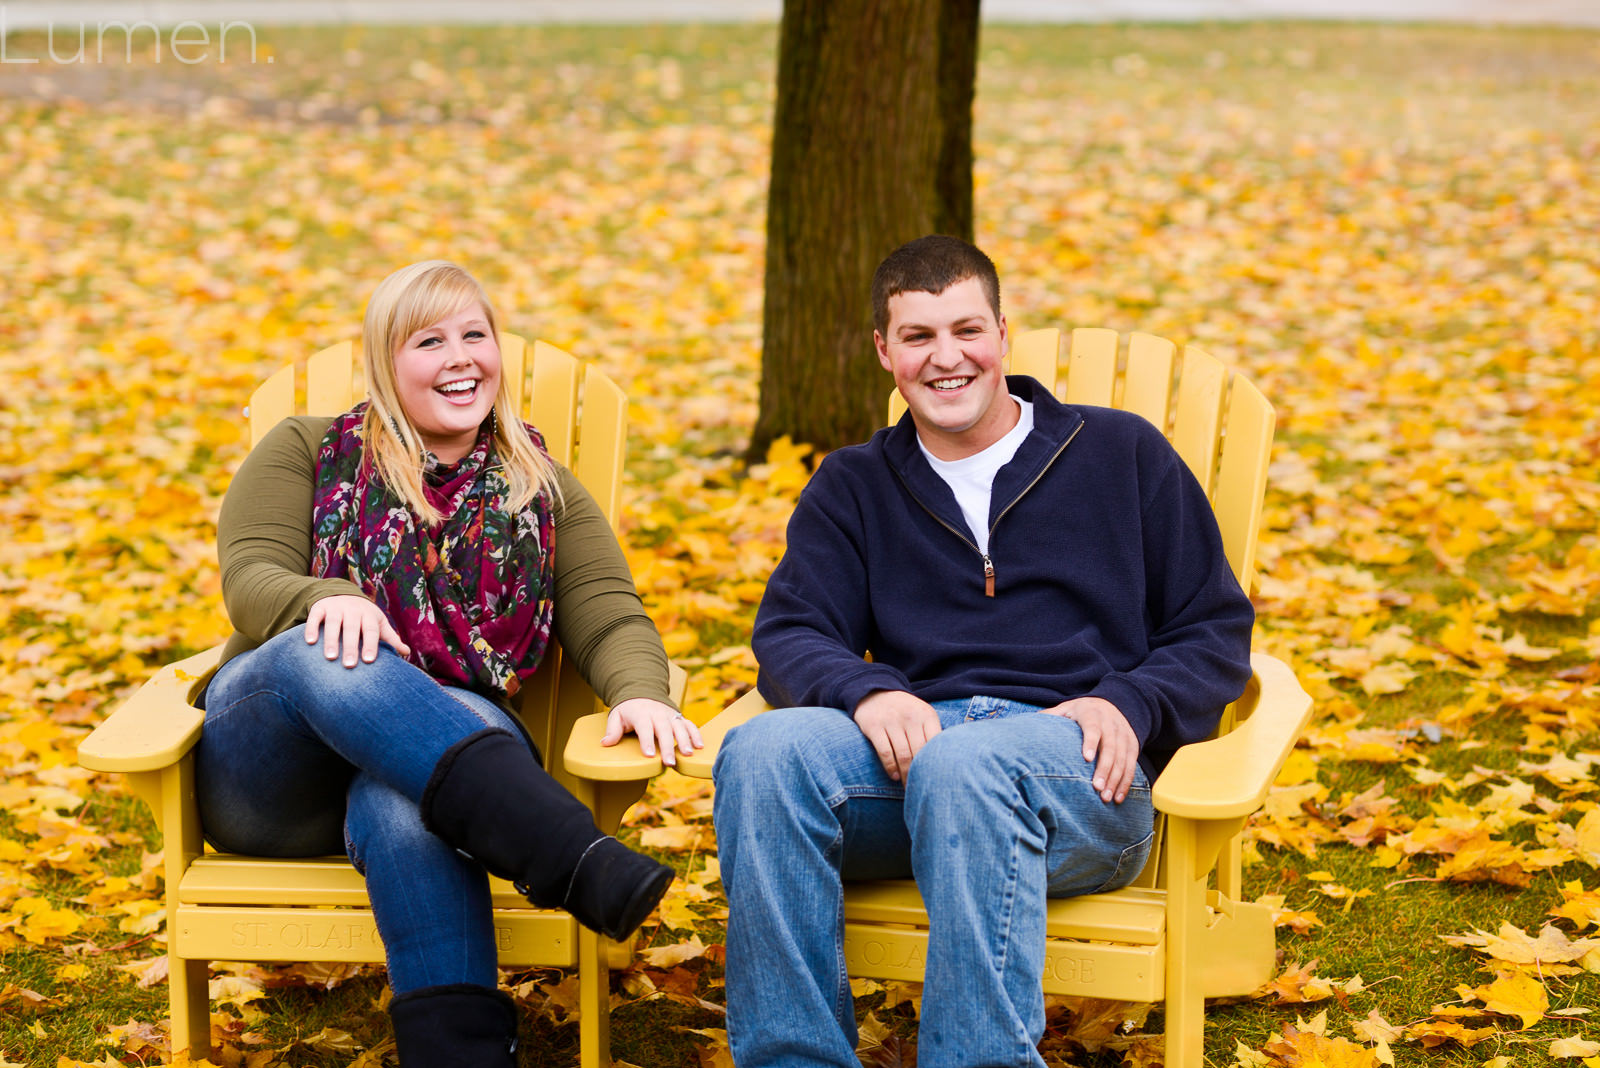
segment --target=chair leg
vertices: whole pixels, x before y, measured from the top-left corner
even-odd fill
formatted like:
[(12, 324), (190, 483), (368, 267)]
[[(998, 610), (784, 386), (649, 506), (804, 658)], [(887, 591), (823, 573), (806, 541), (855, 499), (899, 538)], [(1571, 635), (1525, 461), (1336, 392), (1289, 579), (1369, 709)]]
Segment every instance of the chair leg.
[(1199, 1068), (1203, 1064), (1204, 998), (1200, 977), (1201, 938), (1206, 920), (1205, 891), (1206, 868), (1199, 865), (1199, 843), (1194, 822), (1183, 819), (1168, 819), (1167, 954), (1165, 1014), (1165, 1062), (1168, 1068)]
[(173, 1054), (187, 1048), (195, 1059), (208, 1057), (210, 1051), (209, 970), (207, 961), (181, 959), (169, 953), (169, 972), (170, 1036)]
[(581, 1068), (610, 1068), (611, 1058), (609, 1043), (609, 966), (602, 938), (598, 933), (576, 925), (578, 939), (580, 1058)]

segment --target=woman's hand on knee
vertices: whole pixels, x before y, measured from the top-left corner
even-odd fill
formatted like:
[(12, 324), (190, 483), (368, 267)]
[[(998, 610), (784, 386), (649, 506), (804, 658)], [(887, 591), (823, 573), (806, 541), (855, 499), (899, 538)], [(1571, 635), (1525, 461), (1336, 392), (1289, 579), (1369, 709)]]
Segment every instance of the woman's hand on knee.
[(610, 710), (602, 745), (614, 746), (630, 731), (638, 736), (641, 749), (646, 756), (655, 756), (658, 745), (664, 765), (675, 765), (677, 750), (689, 755), (704, 745), (697, 726), (668, 704), (646, 698), (634, 698), (619, 703)]
[(315, 601), (309, 611), (304, 633), (307, 644), (316, 644), (320, 631), (326, 659), (331, 660), (342, 658), (345, 667), (353, 668), (359, 659), (370, 664), (375, 660), (380, 642), (386, 642), (403, 657), (409, 656), (410, 648), (400, 637), (380, 608), (367, 598), (355, 595), (335, 595)]

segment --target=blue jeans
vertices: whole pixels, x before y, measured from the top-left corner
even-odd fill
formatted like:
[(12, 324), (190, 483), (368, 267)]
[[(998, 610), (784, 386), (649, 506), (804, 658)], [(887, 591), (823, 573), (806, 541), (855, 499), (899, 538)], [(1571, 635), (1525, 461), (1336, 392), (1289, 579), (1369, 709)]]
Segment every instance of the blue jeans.
[(348, 668), (324, 657), (321, 642), (308, 646), (298, 626), (223, 664), (206, 689), (206, 719), (196, 754), (196, 789), (206, 838), (220, 850), (256, 855), (293, 857), (345, 852), (364, 876), (387, 958), (390, 983), (396, 993), (454, 982), (496, 987), (497, 958), (487, 877), (484, 869), (423, 827), (418, 802), (438, 760), (455, 741), (492, 727), (524, 735), (506, 711), (477, 693), (444, 686), (381, 644), (376, 661)]
[(715, 765), (715, 818), (723, 884), (730, 904), (726, 969), (730, 1045), (739, 1068), (856, 1068), (857, 1029), (843, 952), (842, 880), (915, 876), (931, 922), (917, 1055), (923, 1068), (1044, 1066), (1036, 1047), (1045, 1027), (1042, 989), (1046, 900), (1126, 886), (1141, 871), (1152, 843), (1153, 813), (1148, 782), (1141, 770), (1122, 804), (1104, 803), (1092, 787), (1093, 765), (1082, 758), (1082, 733), (1075, 722), (1017, 702), (977, 697), (936, 703), (943, 729), (916, 755), (904, 786), (889, 779), (871, 745), (848, 714), (834, 708), (789, 708), (764, 714), (728, 734)]

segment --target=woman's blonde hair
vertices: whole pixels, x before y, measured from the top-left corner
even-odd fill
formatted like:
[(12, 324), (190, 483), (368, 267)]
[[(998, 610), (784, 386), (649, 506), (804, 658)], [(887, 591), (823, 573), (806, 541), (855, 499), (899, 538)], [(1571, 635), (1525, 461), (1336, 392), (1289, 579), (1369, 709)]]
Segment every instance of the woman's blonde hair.
[[(378, 285), (368, 303), (363, 328), (363, 354), (370, 404), (363, 426), (364, 446), (363, 461), (372, 464), (381, 480), (428, 526), (437, 526), (444, 518), (426, 499), (423, 479), (424, 451), (421, 436), (400, 403), (394, 356), (410, 335), (476, 304), (480, 307), (491, 331), (497, 332), (495, 311), (480, 283), (464, 269), (448, 261), (434, 260), (411, 264), (392, 273)], [(528, 506), (541, 490), (559, 498), (555, 466), (523, 429), (507, 376), (502, 372), (493, 407), (495, 444), (509, 487), (508, 508), (515, 512)]]

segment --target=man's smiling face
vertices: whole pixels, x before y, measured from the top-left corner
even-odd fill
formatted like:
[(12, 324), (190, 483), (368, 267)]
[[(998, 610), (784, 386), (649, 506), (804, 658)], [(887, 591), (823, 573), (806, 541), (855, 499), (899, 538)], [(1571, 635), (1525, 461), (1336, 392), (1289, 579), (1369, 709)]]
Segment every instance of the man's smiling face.
[(994, 443), (1015, 425), (1020, 410), (1006, 389), (1002, 366), (1009, 345), (1004, 316), (997, 318), (976, 276), (957, 282), (939, 293), (905, 291), (889, 297), (887, 335), (875, 331), (874, 339), (881, 365), (892, 374), (914, 420), (921, 440), (936, 457), (951, 460), (971, 455)]

